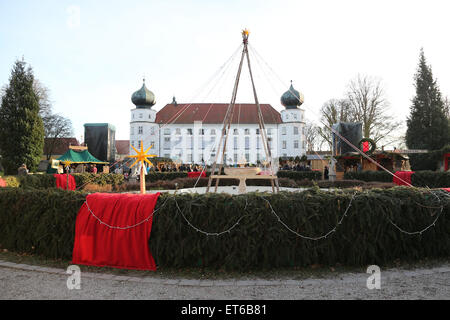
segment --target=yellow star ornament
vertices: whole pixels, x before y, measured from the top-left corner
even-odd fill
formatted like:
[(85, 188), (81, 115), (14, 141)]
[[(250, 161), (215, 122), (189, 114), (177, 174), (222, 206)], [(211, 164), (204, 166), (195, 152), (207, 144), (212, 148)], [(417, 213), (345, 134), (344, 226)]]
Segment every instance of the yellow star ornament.
[(62, 164), (63, 162), (63, 164), (66, 168), (71, 166), (72, 162), (69, 160), (64, 160), (66, 161), (61, 161)]
[(136, 154), (137, 155), (131, 155), (128, 157), (132, 158), (136, 158), (135, 162), (130, 166), (132, 167), (138, 163), (138, 162), (142, 162), (142, 164), (143, 166), (145, 161), (146, 162), (151, 166), (153, 166), (153, 165), (147, 158), (157, 157), (157, 155), (147, 154), (148, 151), (152, 148), (153, 148), (153, 145), (152, 145), (144, 151), (143, 148), (143, 143), (141, 140), (141, 148), (142, 149), (138, 150), (132, 146), (131, 147), (135, 150)]

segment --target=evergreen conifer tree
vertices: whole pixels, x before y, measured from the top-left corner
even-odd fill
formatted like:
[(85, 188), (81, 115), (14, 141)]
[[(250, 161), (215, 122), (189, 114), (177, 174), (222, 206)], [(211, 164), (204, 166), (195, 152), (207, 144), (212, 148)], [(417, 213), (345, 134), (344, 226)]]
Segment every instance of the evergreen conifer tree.
[[(426, 149), (430, 151), (437, 150), (449, 143), (450, 134), (448, 121), (445, 114), (444, 103), (438, 86), (436, 81), (433, 77), (431, 67), (427, 65), (423, 49), (421, 49), (419, 63), (415, 79), (416, 94), (412, 101), (412, 105), (410, 109), (410, 115), (407, 120), (406, 144), (409, 149)], [(437, 162), (426, 154), (411, 154), (410, 159), (411, 165), (413, 170), (436, 170)]]
[(26, 164), (29, 171), (34, 171), (37, 167), (39, 163), (43, 152), (44, 138), (44, 131), (42, 119), (39, 115), (39, 100), (33, 88), (34, 76), (31, 67), (27, 67), (25, 62), (17, 60), (13, 66), (10, 78), (1, 100), (0, 113), (0, 151), (2, 164), (5, 170), (5, 174), (17, 174), (17, 170), (22, 164)]

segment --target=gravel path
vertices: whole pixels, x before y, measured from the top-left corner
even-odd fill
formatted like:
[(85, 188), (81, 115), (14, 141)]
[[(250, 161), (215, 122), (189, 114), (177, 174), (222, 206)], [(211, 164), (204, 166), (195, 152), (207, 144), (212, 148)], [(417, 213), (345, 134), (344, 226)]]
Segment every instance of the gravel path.
[(0, 299), (137, 299), (194, 300), (198, 299), (219, 300), (257, 300), (272, 299), (276, 300), (309, 299), (450, 299), (450, 264), (430, 269), (418, 269), (409, 271), (393, 269), (381, 271), (381, 289), (368, 290), (366, 284), (369, 275), (364, 270), (360, 273), (347, 273), (328, 278), (297, 280), (276, 279), (272, 280), (253, 279), (241, 280), (202, 280), (164, 279), (152, 277), (130, 277), (86, 272), (81, 274), (81, 289), (68, 290), (66, 283), (69, 276), (63, 269), (45, 268), (0, 261)]

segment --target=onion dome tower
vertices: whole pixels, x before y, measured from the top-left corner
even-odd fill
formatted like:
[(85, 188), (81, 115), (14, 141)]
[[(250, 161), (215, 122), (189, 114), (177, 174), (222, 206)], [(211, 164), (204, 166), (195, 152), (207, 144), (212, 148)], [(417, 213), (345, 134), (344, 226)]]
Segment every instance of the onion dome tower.
[(148, 109), (152, 107), (156, 102), (154, 93), (149, 90), (145, 85), (145, 79), (143, 79), (143, 84), (141, 88), (137, 91), (132, 94), (131, 100), (134, 105), (136, 105), (136, 108), (141, 109)]
[(151, 108), (156, 102), (154, 93), (152, 92), (146, 87), (144, 77), (142, 86), (139, 90), (133, 93), (131, 97), (131, 101), (135, 106), (135, 108), (131, 110), (130, 129), (130, 154), (135, 154), (133, 147), (140, 149), (142, 142), (143, 144), (144, 150), (153, 145), (154, 146), (153, 150), (159, 155), (159, 125), (155, 121), (157, 112)]
[(279, 134), (280, 156), (290, 157), (301, 156), (306, 153), (306, 139), (304, 134), (305, 118), (304, 110), (300, 106), (304, 103), (304, 98), (303, 94), (296, 90), (293, 86), (291, 81), (290, 88), (282, 95), (280, 100), (285, 109), (280, 112), (282, 121), (279, 127), (280, 136)]
[(304, 96), (300, 92), (293, 88), (292, 81), (291, 79), (291, 85), (288, 91), (285, 92), (281, 97), (281, 104), (287, 109), (296, 109), (303, 104), (304, 100)]

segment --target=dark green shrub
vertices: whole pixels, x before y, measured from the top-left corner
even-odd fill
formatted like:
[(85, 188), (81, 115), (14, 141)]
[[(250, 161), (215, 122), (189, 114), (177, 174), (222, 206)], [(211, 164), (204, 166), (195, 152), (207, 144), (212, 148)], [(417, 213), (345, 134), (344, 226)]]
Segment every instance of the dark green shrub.
[(177, 178), (184, 178), (188, 177), (187, 172), (151, 172), (145, 176), (146, 182), (153, 182), (161, 180), (173, 180)]
[(114, 187), (121, 185), (124, 181), (124, 177), (122, 174), (106, 173), (96, 173), (98, 174), (90, 173), (75, 173), (71, 175), (73, 175), (76, 183), (77, 189), (87, 184), (107, 185), (111, 185)]
[(23, 188), (34, 188), (41, 189), (52, 188), (56, 188), (56, 181), (55, 177), (51, 174), (28, 174), (30, 175), (22, 176), (17, 176), (18, 179), (20, 183), (20, 187)]
[(441, 188), (445, 188), (450, 187), (450, 172), (430, 171), (416, 171), (411, 176), (411, 185), (418, 187)]
[[(443, 188), (450, 187), (450, 172), (430, 171), (415, 171), (411, 176), (411, 184), (416, 187)], [(344, 179), (350, 179), (366, 181), (393, 182), (393, 176), (385, 171), (362, 171), (360, 172), (348, 172), (344, 174)]]
[(349, 180), (359, 180), (369, 182), (369, 181), (388, 182), (392, 182), (393, 180), (393, 176), (387, 172), (385, 171), (363, 171), (359, 172), (348, 172), (344, 173), (344, 179)]
[(276, 175), (280, 178), (288, 178), (296, 181), (301, 180), (307, 179), (310, 180), (318, 180), (322, 179), (322, 172), (318, 171), (303, 171), (283, 170), (279, 170)]
[[(450, 256), (450, 221), (448, 214), (450, 207), (450, 199), (444, 192), (434, 195), (423, 189), (397, 187), (383, 190), (358, 191), (350, 207), (349, 206), (354, 191), (322, 192), (315, 189), (297, 193), (261, 194), (253, 193), (236, 196), (225, 194), (180, 194), (176, 195), (162, 194), (157, 202), (150, 240), (150, 247), (157, 265), (182, 268), (199, 266), (235, 270), (262, 269), (280, 267), (305, 266), (313, 264), (332, 265), (336, 264), (351, 265), (383, 264), (398, 259), (411, 260), (446, 257)], [(52, 258), (70, 259), (72, 255), (76, 215), (85, 198), (83, 193), (53, 189), (39, 190), (16, 188), (1, 188), (0, 193), (0, 243), (2, 247), (15, 251), (40, 254)], [(324, 235), (336, 227), (336, 231), (326, 238), (314, 241), (298, 237), (287, 229), (278, 221), (278, 217), (294, 231), (310, 237)], [(440, 211), (439, 205), (444, 206), (435, 226), (418, 235), (410, 235), (400, 232), (390, 221), (407, 231), (421, 230), (433, 223)], [(337, 224), (348, 207), (348, 213), (340, 225)], [(191, 226), (212, 234), (206, 235)], [(279, 217), (272, 214), (271, 205)], [(440, 203), (436, 203), (436, 196), (440, 198)], [(223, 232), (220, 236), (213, 235)]]

